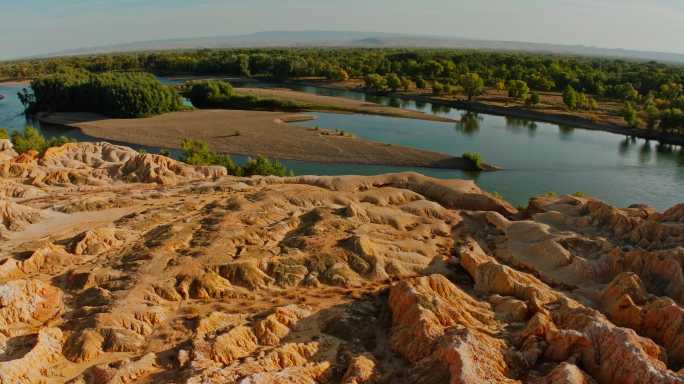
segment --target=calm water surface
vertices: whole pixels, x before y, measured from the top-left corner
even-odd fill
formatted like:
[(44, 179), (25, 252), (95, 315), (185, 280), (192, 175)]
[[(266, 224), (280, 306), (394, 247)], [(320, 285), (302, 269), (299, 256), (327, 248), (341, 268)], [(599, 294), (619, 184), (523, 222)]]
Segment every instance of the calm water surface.
[[(366, 139), (459, 155), (468, 151), (480, 152), (487, 162), (504, 167), (504, 172), (469, 174), (461, 171), (413, 168), (417, 171), (434, 177), (474, 179), (484, 189), (498, 192), (514, 204), (524, 204), (532, 196), (552, 191), (560, 194), (583, 192), (619, 206), (625, 206), (635, 203), (645, 203), (663, 209), (684, 201), (684, 149), (614, 134), (483, 114), (469, 114), (457, 109), (387, 97), (375, 97), (356, 92), (290, 85), (286, 88), (322, 95), (345, 97), (422, 111), (460, 119), (464, 117), (465, 123), (457, 124), (355, 114), (314, 113), (316, 120), (297, 124), (309, 127), (318, 126), (333, 129), (341, 129)], [(362, 174), (367, 175), (406, 170), (412, 168), (339, 164), (325, 164), (295, 161), (283, 161), (298, 174)], [(7, 96), (0, 104), (0, 127), (22, 130), (27, 123), (16, 96), (21, 86), (0, 86), (0, 94)], [(82, 140), (95, 140), (76, 131), (53, 127), (40, 127), (47, 136), (66, 135)], [(256, 83), (249, 86), (284, 86), (271, 84)], [(133, 146), (155, 152), (160, 148)], [(244, 157), (236, 156), (237, 161), (244, 161)]]

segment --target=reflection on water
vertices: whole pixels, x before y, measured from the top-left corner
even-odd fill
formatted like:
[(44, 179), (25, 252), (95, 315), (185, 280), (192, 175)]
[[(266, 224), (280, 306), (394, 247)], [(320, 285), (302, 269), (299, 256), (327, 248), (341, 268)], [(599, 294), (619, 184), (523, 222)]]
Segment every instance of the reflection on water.
[(561, 140), (570, 141), (572, 140), (572, 136), (575, 130), (575, 128), (571, 126), (563, 125), (558, 125), (559, 131), (559, 136)]
[(480, 129), (480, 125), (483, 120), (478, 113), (472, 112), (465, 112), (461, 114), (460, 121), (455, 124), (456, 130), (469, 136), (476, 134)]
[[(500, 193), (514, 204), (524, 204), (529, 197), (551, 191), (562, 194), (580, 191), (620, 206), (641, 202), (663, 209), (684, 200), (681, 191), (684, 184), (684, 148), (607, 133), (514, 118), (472, 113), (442, 105), (385, 96), (370, 96), (360, 92), (304, 86), (278, 84), (277, 86), (320, 95), (343, 97), (437, 114), (459, 120), (458, 124), (366, 115), (313, 113), (318, 120), (298, 124), (309, 127), (318, 126), (331, 129), (343, 129), (361, 138), (431, 150), (458, 156), (465, 152), (479, 152), (485, 161), (504, 167), (506, 171), (491, 173), (467, 173), (456, 170), (430, 169), (413, 169), (433, 177), (474, 179), (482, 188)], [(299, 174), (371, 174), (406, 171), (408, 168), (343, 164), (325, 164), (285, 160), (284, 164)], [(27, 123), (16, 96), (21, 87), (0, 86), (0, 93), (7, 97), (0, 105), (0, 127), (22, 130)], [(67, 136), (82, 140), (96, 140), (77, 131), (56, 127), (41, 127), (47, 136)], [(157, 152), (159, 148), (132, 145), (151, 153)], [(270, 84), (255, 83), (248, 86), (274, 86)], [(238, 162), (245, 161), (245, 157), (235, 156)]]
[(528, 137), (529, 136), (533, 138), (539, 125), (535, 121), (509, 116), (505, 117), (506, 123), (506, 127), (510, 132), (515, 133), (527, 133)]
[(645, 164), (649, 163), (651, 161), (652, 157), (652, 151), (651, 146), (649, 141), (645, 141), (641, 146), (640, 148), (639, 155), (639, 159), (640, 163)]
[(627, 136), (620, 142), (618, 151), (620, 155), (625, 156), (627, 156), (632, 147), (634, 146), (636, 142), (636, 138)]

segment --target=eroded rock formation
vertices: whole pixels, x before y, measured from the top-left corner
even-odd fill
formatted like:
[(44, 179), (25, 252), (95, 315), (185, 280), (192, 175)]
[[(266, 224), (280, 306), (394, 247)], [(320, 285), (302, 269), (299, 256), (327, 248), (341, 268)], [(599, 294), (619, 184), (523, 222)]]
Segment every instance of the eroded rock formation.
[(191, 167), (165, 157), (140, 154), (128, 148), (104, 143), (74, 144), (19, 156), (0, 145), (0, 215), (0, 384), (9, 383), (385, 383), (684, 383), (684, 204), (661, 213), (641, 205), (621, 210), (587, 197), (536, 198), (523, 213), (466, 181), (433, 179), (412, 173), (362, 177), (228, 177), (220, 167)]

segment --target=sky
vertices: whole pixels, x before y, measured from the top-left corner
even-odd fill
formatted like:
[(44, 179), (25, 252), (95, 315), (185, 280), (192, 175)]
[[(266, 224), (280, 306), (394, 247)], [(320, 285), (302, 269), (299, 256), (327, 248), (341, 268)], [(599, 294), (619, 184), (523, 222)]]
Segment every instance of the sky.
[(605, 48), (619, 48), (684, 53), (684, 0), (389, 0), (57, 0), (0, 0), (0, 59), (16, 58), (71, 49), (121, 43), (172, 38), (218, 36), (277, 30), (334, 30), (376, 32), (389, 32), (498, 40), (587, 45)]

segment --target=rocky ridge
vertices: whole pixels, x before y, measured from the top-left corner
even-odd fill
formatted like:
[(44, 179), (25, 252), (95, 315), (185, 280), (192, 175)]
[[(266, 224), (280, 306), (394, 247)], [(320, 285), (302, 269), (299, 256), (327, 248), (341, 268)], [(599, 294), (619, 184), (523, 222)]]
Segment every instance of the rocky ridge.
[(190, 167), (171, 159), (105, 143), (78, 143), (48, 150), (42, 157), (35, 153), (18, 155), (5, 145), (0, 151), (0, 383), (467, 383), (684, 383), (684, 204), (661, 213), (642, 205), (619, 209), (587, 197), (536, 198), (521, 212), (467, 181), (433, 179), (413, 173), (360, 177), (229, 177), (221, 167)]

